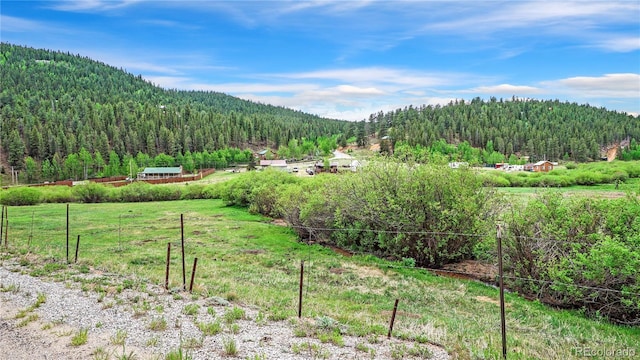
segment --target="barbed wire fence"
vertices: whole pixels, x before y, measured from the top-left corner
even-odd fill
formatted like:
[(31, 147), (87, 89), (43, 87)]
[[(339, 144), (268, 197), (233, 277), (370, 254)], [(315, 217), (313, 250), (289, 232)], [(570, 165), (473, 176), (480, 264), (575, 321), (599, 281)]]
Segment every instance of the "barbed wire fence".
[[(57, 223), (34, 234), (34, 223), (46, 214), (37, 214), (39, 208), (26, 210), (14, 217), (22, 219), (22, 222), (10, 221), (8, 206), (2, 206), (2, 212), (0, 239), (4, 236), (4, 249), (8, 252), (11, 246), (16, 249), (26, 246), (28, 253), (32, 250), (43, 250), (59, 261), (66, 259), (66, 264), (70, 263), (69, 253), (71, 230), (83, 233), (83, 251), (89, 254), (93, 251), (122, 252), (132, 248), (131, 244), (135, 235), (126, 230), (145, 225), (138, 221), (138, 215), (127, 213), (117, 214), (117, 227), (77, 231), (87, 225), (73, 222), (73, 213), (67, 203), (66, 219), (62, 215)], [(514, 275), (499, 273), (481, 274), (457, 270), (420, 268), (436, 275), (448, 274), (466, 277), (471, 279), (492, 278), (491, 285), (499, 284), (500, 295), (502, 349), (502, 357), (507, 358), (507, 333), (504, 294), (504, 279), (538, 283), (547, 286), (566, 286), (601, 293), (614, 293), (622, 295), (640, 297), (640, 293), (594, 286), (574, 284), (564, 282), (521, 277)], [(309, 233), (308, 238), (301, 240), (308, 244), (319, 243), (318, 234), (340, 232), (368, 232), (377, 234), (439, 236), (461, 236), (485, 239), (496, 239), (501, 244), (504, 229), (498, 227), (497, 232), (480, 234), (451, 232), (426, 231), (379, 230), (373, 229), (288, 226), (294, 229), (303, 229)], [(307, 251), (299, 254), (300, 264), (298, 299), (298, 318), (304, 313), (303, 298), (313, 298), (312, 281), (318, 281), (313, 277), (323, 268), (315, 266), (317, 260), (311, 246), (307, 246)], [(169, 241), (169, 248), (171, 243), (182, 243), (182, 290), (187, 291), (184, 248), (185, 244), (183, 214), (180, 214), (180, 240)], [(416, 267), (390, 261), (375, 264), (376, 266), (392, 269), (416, 269)], [(566, 240), (536, 236), (510, 235), (522, 240), (535, 241), (552, 241), (561, 242)], [(113, 234), (113, 238), (118, 240), (110, 244), (91, 242), (91, 236)], [(394, 321), (399, 299), (396, 298), (389, 324), (388, 337), (392, 336)], [(11, 236), (11, 243), (8, 242), (9, 235), (14, 233), (27, 234), (27, 241)], [(197, 256), (191, 274), (191, 284), (188, 290), (192, 290), (196, 268)], [(169, 267), (170, 257), (167, 253), (167, 276), (166, 287), (169, 291)], [(76, 250), (76, 262), (78, 258), (80, 235), (77, 233)], [(351, 252), (352, 255), (372, 255), (364, 252)], [(164, 226), (174, 232), (173, 224), (167, 223)], [(498, 255), (494, 261), (498, 262), (503, 258)], [(38, 242), (45, 245), (34, 245)], [(45, 216), (51, 216), (48, 211)], [(58, 240), (53, 239), (66, 239), (66, 241)], [(50, 223), (52, 219), (46, 219)], [(565, 242), (571, 243), (570, 239)]]

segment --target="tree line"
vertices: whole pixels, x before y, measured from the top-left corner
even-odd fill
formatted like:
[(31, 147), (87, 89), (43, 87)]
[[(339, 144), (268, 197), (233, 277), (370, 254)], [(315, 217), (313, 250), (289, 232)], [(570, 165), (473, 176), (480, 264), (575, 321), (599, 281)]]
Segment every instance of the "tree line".
[[(427, 158), (433, 154), (442, 154), (446, 159), (483, 163), (520, 161), (527, 155), (530, 161), (544, 159), (582, 162), (598, 159), (604, 147), (629, 139), (640, 139), (640, 126), (636, 117), (591, 106), (550, 100), (476, 98), (470, 101), (457, 100), (443, 106), (410, 106), (385, 113), (378, 111), (359, 123), (328, 119), (281, 107), (259, 104), (216, 92), (167, 90), (117, 68), (78, 55), (1, 43), (0, 48), (0, 64), (3, 74), (0, 81), (0, 163), (22, 170), (40, 167), (42, 178), (60, 178), (69, 174), (63, 170), (65, 162), (76, 163), (74, 157), (87, 158), (86, 153), (91, 154), (95, 173), (99, 173), (101, 158), (107, 165), (115, 152), (122, 166), (128, 166), (129, 160), (143, 153), (154, 160), (160, 154), (176, 159), (230, 148), (243, 149), (273, 148), (287, 158), (296, 158), (308, 153), (327, 153), (330, 149), (355, 143), (362, 147), (367, 146), (372, 138), (387, 139), (380, 142), (382, 153)], [(633, 141), (634, 147), (621, 154), (622, 158), (637, 159), (637, 143)], [(310, 143), (315, 143), (316, 150), (310, 150)]]
[(61, 52), (42, 50), (2, 43), (0, 57), (3, 74), (1, 78), (0, 102), (2, 157), (5, 163), (18, 169), (24, 169), (27, 156), (39, 163), (49, 162), (64, 163), (69, 156), (78, 155), (83, 149), (95, 157), (99, 154), (106, 161), (113, 151), (120, 159), (142, 153), (152, 158), (160, 154), (176, 157), (180, 154), (210, 152), (231, 148), (245, 149), (263, 147), (277, 148), (293, 139), (311, 139), (343, 133), (352, 123), (324, 118), (285, 108), (255, 103), (216, 92), (165, 90), (124, 71), (84, 57)]
[[(509, 101), (493, 97), (486, 101), (477, 97), (470, 101), (458, 100), (443, 106), (410, 106), (385, 113), (379, 112), (358, 123), (356, 132), (359, 144), (366, 144), (369, 135), (381, 138), (388, 137), (389, 142), (381, 142), (381, 152), (387, 152), (398, 144), (413, 147), (430, 147), (442, 141), (446, 144), (468, 143), (471, 148), (486, 149), (490, 156), (494, 151), (507, 159), (512, 155), (529, 156), (531, 161), (546, 159), (555, 161), (564, 159), (580, 162), (599, 160), (603, 149), (630, 139), (640, 139), (640, 123), (638, 118), (627, 114), (587, 105), (549, 100), (522, 99), (513, 97)], [(469, 149), (461, 158), (472, 157)], [(489, 161), (485, 156), (475, 157), (480, 161)]]

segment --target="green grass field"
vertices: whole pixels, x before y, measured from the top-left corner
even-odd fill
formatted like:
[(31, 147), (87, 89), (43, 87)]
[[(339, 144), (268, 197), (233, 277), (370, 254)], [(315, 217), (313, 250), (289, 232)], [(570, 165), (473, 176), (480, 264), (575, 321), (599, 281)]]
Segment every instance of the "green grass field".
[(588, 186), (580, 185), (575, 185), (567, 187), (551, 188), (529, 187), (501, 187), (495, 188), (499, 193), (519, 195), (530, 195), (548, 191), (556, 191), (567, 195), (592, 196), (608, 198), (623, 197), (626, 193), (631, 192), (640, 193), (640, 178), (632, 178), (617, 186), (614, 184), (600, 184)]
[[(363, 256), (346, 257), (320, 245), (307, 245), (298, 241), (290, 229), (273, 224), (270, 219), (250, 214), (244, 209), (227, 207), (218, 199), (184, 201), (141, 203), (70, 204), (70, 265), (66, 265), (66, 204), (54, 204), (9, 208), (8, 249), (2, 248), (4, 261), (17, 260), (25, 273), (67, 281), (77, 281), (88, 291), (107, 292), (128, 287), (144, 288), (146, 284), (164, 285), (165, 263), (168, 242), (172, 245), (170, 288), (182, 287), (180, 214), (184, 214), (184, 234), (188, 284), (194, 257), (199, 258), (193, 293), (199, 297), (219, 296), (240, 304), (256, 306), (271, 320), (282, 320), (297, 317), (299, 269), (301, 260), (305, 261), (303, 317), (328, 316), (347, 326), (349, 333), (369, 338), (386, 336), (394, 299), (400, 300), (393, 336), (442, 345), (459, 359), (489, 359), (501, 357), (500, 322), (497, 289), (477, 282), (438, 277), (426, 270), (398, 267), (399, 263)], [(640, 328), (618, 326), (586, 318), (577, 311), (558, 310), (506, 293), (509, 359), (562, 359), (581, 358), (581, 349), (633, 349), (639, 354)], [(88, 283), (74, 275), (87, 271), (117, 273), (119, 277), (101, 276)], [(81, 237), (78, 264), (73, 264), (77, 235)]]

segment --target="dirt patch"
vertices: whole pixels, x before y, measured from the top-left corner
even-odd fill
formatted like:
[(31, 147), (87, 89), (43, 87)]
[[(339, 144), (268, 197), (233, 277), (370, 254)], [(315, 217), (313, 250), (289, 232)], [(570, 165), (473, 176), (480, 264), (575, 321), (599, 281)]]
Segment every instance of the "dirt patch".
[(342, 255), (346, 257), (352, 257), (353, 255), (352, 253), (348, 251), (335, 246), (327, 245), (327, 247), (328, 247), (336, 253)]
[(461, 279), (479, 280), (490, 283), (495, 281), (498, 274), (498, 270), (496, 265), (486, 263), (474, 260), (468, 260), (458, 263), (445, 265), (441, 270), (433, 270), (437, 275)]
[[(345, 268), (350, 271), (358, 275), (360, 279), (372, 278), (376, 278), (381, 279), (385, 281), (389, 281), (391, 280), (389, 276), (385, 274), (380, 268), (360, 266), (350, 264), (346, 264)], [(369, 292), (373, 289), (368, 289)]]
[(331, 273), (340, 275), (341, 274), (347, 271), (346, 269), (342, 268), (330, 268), (329, 271)]
[(484, 302), (493, 304), (498, 305), (500, 305), (499, 301), (488, 297), (486, 296), (476, 296), (475, 299), (480, 302)]
[[(493, 299), (486, 296), (476, 296), (475, 299), (476, 300), (480, 302), (484, 302), (494, 304), (498, 306), (500, 306), (500, 302), (496, 299)], [(511, 304), (505, 302), (505, 307), (511, 307)]]
[(607, 150), (607, 161), (610, 162), (616, 159), (617, 155), (618, 148), (618, 144)]
[(272, 225), (281, 226), (288, 226), (287, 222), (283, 219), (274, 219), (271, 223)]

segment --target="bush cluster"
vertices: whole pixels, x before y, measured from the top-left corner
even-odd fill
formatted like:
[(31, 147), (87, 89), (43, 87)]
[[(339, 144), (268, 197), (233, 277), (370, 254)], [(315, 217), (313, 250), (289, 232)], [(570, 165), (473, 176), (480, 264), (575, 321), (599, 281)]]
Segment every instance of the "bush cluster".
[(108, 185), (90, 183), (71, 187), (63, 186), (41, 187), (16, 187), (0, 192), (0, 203), (4, 205), (16, 206), (25, 205), (34, 205), (40, 203), (71, 203), (78, 202), (89, 203), (112, 202), (140, 202), (163, 201), (187, 199), (208, 199), (218, 197), (212, 186), (198, 185), (153, 185), (143, 182), (135, 182), (127, 186), (115, 188)]
[(640, 177), (640, 162), (615, 162), (613, 163), (596, 163), (576, 165), (575, 163), (571, 163), (567, 164), (567, 170), (556, 169), (546, 173), (540, 173), (492, 171), (482, 172), (481, 175), (485, 186), (502, 187), (567, 187), (575, 185), (591, 186), (593, 185), (626, 182), (628, 179)]
[(509, 282), (510, 287), (526, 295), (536, 297), (546, 302), (565, 307), (583, 308), (590, 313), (608, 318), (621, 323), (640, 324), (640, 245), (640, 199), (635, 196), (612, 200), (602, 200), (582, 198), (564, 198), (558, 194), (545, 194), (521, 206), (517, 206), (504, 214), (508, 235), (503, 244), (506, 254), (505, 264), (513, 278)]
[(12, 188), (2, 192), (1, 194), (0, 201), (3, 205), (13, 206), (17, 206), (34, 205), (40, 203), (42, 198), (41, 192), (33, 188), (23, 187), (17, 188)]
[(412, 166), (396, 162), (375, 162), (356, 174), (320, 175), (302, 181), (297, 177), (281, 172), (247, 173), (235, 179), (218, 185), (214, 193), (229, 205), (247, 206), (252, 212), (286, 219), (301, 238), (326, 242), (355, 251), (370, 253), (396, 259), (410, 259), (420, 266), (438, 266), (472, 257), (478, 237), (472, 235), (483, 231), (492, 219), (491, 198), (490, 190), (484, 188), (480, 179), (468, 170), (452, 170), (447, 167), (426, 165)]

